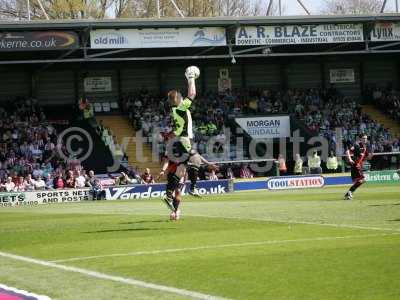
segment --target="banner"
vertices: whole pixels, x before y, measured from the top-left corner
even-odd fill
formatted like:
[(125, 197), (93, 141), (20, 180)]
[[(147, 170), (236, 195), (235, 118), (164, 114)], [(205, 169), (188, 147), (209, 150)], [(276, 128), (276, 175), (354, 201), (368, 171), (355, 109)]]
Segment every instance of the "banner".
[(171, 28), (149, 29), (124, 29), (118, 30), (106, 29), (92, 30), (90, 34), (91, 44), (91, 48), (96, 49), (136, 48), (155, 48), (192, 47), (226, 46), (226, 38), (225, 29), (221, 27), (206, 27), (202, 28)]
[(325, 185), (324, 177), (320, 176), (299, 176), (293, 177), (287, 176), (289, 177), (279, 177), (271, 178), (267, 180), (267, 186), (269, 190), (279, 190), (294, 189), (317, 188), (321, 188)]
[(355, 74), (354, 69), (330, 69), (330, 83), (354, 83), (355, 81)]
[(70, 31), (38, 31), (34, 32), (0, 32), (0, 51), (14, 51), (18, 50), (21, 51), (44, 50), (52, 50), (75, 49), (79, 47), (79, 39), (78, 35), (74, 32)]
[(15, 206), (33, 206), (41, 204), (48, 204), (70, 202), (74, 202), (87, 201), (92, 199), (89, 193), (89, 188), (83, 189), (47, 190), (39, 191), (35, 191), (15, 193), (0, 193), (0, 207)]
[(224, 93), (228, 90), (231, 90), (232, 88), (231, 78), (218, 78), (218, 92), (220, 93)]
[(379, 184), (400, 184), (400, 176), (399, 171), (393, 170), (389, 170), (387, 171), (375, 171), (367, 172), (364, 174), (366, 182), (368, 183)]
[(84, 91), (87, 92), (108, 92), (112, 91), (112, 84), (111, 77), (88, 77), (84, 78)]
[(364, 42), (364, 40), (362, 24), (325, 24), (321, 25), (294, 25), (272, 26), (251, 26), (239, 27), (236, 32), (236, 45), (271, 45), (294, 44), (313, 44), (336, 43)]
[[(110, 187), (105, 189), (106, 195), (106, 200), (139, 199), (157, 198), (161, 197), (165, 195), (166, 184), (153, 184), (151, 185), (142, 185), (126, 186)], [(214, 194), (224, 194), (230, 192), (229, 185), (229, 180), (221, 180), (217, 181), (198, 181), (198, 190), (201, 195)], [(184, 196), (186, 194), (185, 191), (189, 189), (189, 183), (187, 183), (182, 190)]]
[(273, 116), (271, 117), (264, 117), (242, 118), (236, 118), (235, 120), (238, 125), (247, 133), (253, 138), (258, 139), (262, 139), (281, 138), (290, 137), (291, 130), (290, 129), (290, 116)]
[(371, 33), (371, 41), (399, 41), (400, 39), (400, 23), (388, 22), (384, 22), (380, 23), (376, 23)]

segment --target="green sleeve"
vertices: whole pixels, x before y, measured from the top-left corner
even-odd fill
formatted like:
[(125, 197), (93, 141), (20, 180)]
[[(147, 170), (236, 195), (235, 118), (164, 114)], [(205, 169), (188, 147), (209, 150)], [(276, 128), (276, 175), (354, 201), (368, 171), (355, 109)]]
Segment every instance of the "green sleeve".
[(186, 97), (187, 98), (184, 98), (178, 108), (178, 109), (186, 111), (187, 110), (191, 107), (192, 101), (190, 98)]

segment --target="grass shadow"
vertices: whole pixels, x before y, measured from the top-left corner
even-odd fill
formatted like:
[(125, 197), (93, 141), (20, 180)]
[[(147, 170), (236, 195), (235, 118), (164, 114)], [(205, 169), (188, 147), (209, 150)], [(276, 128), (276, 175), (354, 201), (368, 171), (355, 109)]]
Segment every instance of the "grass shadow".
[(122, 222), (118, 224), (125, 225), (139, 224), (148, 223), (166, 223), (170, 221), (168, 220), (143, 220), (139, 221), (123, 222)]
[(395, 206), (400, 205), (400, 203), (391, 203), (389, 204), (372, 204), (367, 206), (371, 206), (374, 207), (387, 206)]
[(100, 233), (119, 232), (139, 231), (148, 231), (167, 230), (172, 230), (176, 228), (130, 228), (126, 229), (109, 229), (94, 231), (82, 232), (86, 234)]

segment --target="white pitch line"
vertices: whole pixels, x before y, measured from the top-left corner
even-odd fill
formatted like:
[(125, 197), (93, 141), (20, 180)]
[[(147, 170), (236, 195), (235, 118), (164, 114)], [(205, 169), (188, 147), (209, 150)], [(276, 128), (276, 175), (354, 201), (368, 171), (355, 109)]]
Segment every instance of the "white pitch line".
[(51, 262), (36, 259), (4, 252), (0, 252), (0, 257), (26, 262), (33, 264), (49, 267), (69, 272), (77, 273), (96, 278), (111, 281), (117, 282), (139, 287), (144, 288), (166, 292), (188, 297), (196, 299), (217, 300), (229, 300), (229, 299), (188, 290), (172, 287), (155, 284), (138, 280), (131, 278), (127, 278), (121, 277), (84, 269), (75, 267), (58, 264)]
[(328, 240), (337, 240), (352, 239), (370, 237), (376, 237), (394, 235), (400, 234), (400, 233), (388, 233), (386, 234), (382, 233), (380, 234), (360, 235), (338, 236), (327, 237), (305, 238), (301, 239), (281, 240), (272, 240), (260, 241), (241, 243), (236, 243), (215, 245), (211, 245), (195, 247), (180, 248), (170, 249), (164, 249), (147, 251), (143, 251), (126, 253), (122, 253), (108, 254), (95, 256), (77, 257), (65, 259), (55, 260), (51, 263), (68, 262), (79, 261), (103, 258), (117, 257), (134, 256), (147, 255), (162, 254), (180, 252), (202, 250), (206, 250), (224, 248), (235, 247), (258, 246), (258, 245), (279, 244), (283, 244), (301, 242), (325, 241)]
[(7, 286), (2, 284), (0, 284), (0, 289), (7, 290), (5, 291), (10, 291), (14, 293), (21, 294), (25, 296), (34, 298), (40, 300), (50, 300), (52, 299), (47, 296), (41, 295), (39, 295), (22, 290), (12, 287)]
[(215, 218), (226, 219), (249, 220), (268, 222), (272, 222), (290, 224), (294, 224), (315, 225), (333, 227), (340, 228), (361, 229), (365, 230), (386, 231), (396, 232), (400, 232), (400, 229), (386, 228), (376, 227), (360, 226), (356, 225), (342, 224), (324, 223), (304, 221), (294, 221), (275, 219), (262, 218), (240, 217), (219, 216), (207, 215), (190, 214), (186, 214), (186, 216), (191, 217)]

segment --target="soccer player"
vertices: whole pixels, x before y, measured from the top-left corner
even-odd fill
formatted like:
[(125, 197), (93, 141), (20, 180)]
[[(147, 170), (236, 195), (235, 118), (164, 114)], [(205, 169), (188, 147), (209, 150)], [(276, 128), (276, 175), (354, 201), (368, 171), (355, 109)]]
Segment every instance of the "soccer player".
[(188, 84), (188, 90), (187, 97), (183, 98), (181, 94), (176, 90), (169, 91), (168, 98), (169, 103), (172, 108), (173, 130), (172, 137), (174, 141), (169, 147), (173, 147), (173, 151), (168, 151), (166, 152), (174, 155), (173, 160), (186, 165), (189, 179), (190, 179), (191, 183), (189, 194), (195, 196), (199, 196), (196, 185), (198, 174), (198, 165), (194, 164), (188, 164), (189, 158), (193, 154), (191, 142), (193, 138), (193, 128), (190, 108), (196, 95), (196, 90), (195, 79), (200, 74), (196, 74), (192, 67), (190, 67), (186, 70), (185, 74)]
[[(166, 195), (162, 199), (166, 204), (171, 211), (170, 216), (171, 220), (178, 220), (180, 217), (180, 211), (179, 206), (182, 199), (182, 189), (185, 184), (185, 179), (187, 174), (185, 165), (174, 162), (165, 157), (163, 165), (160, 173), (158, 179), (166, 174), (167, 174), (167, 178)], [(208, 161), (198, 153), (193, 153), (190, 157), (189, 162), (196, 165), (206, 164), (210, 169), (214, 170), (218, 170), (218, 167), (214, 164)]]
[(353, 198), (353, 194), (356, 190), (359, 187), (365, 182), (365, 178), (363, 174), (363, 165), (366, 159), (371, 159), (373, 155), (368, 149), (367, 143), (368, 139), (367, 134), (360, 134), (355, 144), (346, 151), (346, 155), (348, 162), (351, 166), (351, 176), (353, 184), (348, 191), (344, 196), (345, 200), (350, 200)]

